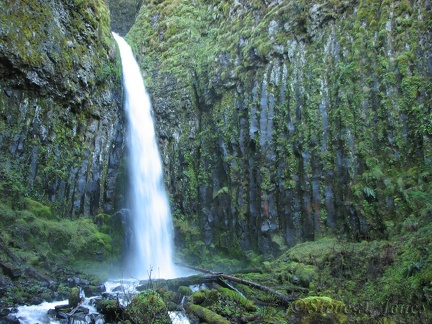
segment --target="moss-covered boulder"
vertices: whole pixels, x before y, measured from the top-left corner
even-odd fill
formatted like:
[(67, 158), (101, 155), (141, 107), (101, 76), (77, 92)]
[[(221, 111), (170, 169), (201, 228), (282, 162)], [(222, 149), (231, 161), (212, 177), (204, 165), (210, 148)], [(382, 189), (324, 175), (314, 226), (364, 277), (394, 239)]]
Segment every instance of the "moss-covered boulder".
[(74, 308), (78, 306), (78, 305), (81, 301), (79, 288), (75, 287), (73, 287), (70, 292), (69, 298), (68, 301), (68, 305), (72, 308)]
[(118, 300), (108, 299), (97, 299), (96, 302), (96, 307), (97, 311), (105, 316), (105, 321), (108, 322), (115, 322), (124, 318), (124, 309), (125, 308), (120, 305)]
[(166, 306), (162, 298), (156, 291), (152, 290), (146, 290), (134, 296), (133, 300), (126, 308), (125, 312), (129, 319), (134, 323), (156, 323), (161, 324), (165, 323), (169, 324), (171, 321), (168, 315)]

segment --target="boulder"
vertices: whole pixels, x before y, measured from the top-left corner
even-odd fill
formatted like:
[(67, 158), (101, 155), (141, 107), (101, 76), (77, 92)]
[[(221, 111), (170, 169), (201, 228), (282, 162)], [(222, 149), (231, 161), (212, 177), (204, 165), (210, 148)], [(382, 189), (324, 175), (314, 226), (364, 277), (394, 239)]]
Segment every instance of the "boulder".
[(14, 266), (11, 264), (7, 262), (0, 262), (0, 267), (5, 275), (12, 279), (16, 279), (22, 276), (23, 275), (23, 271), (21, 268)]

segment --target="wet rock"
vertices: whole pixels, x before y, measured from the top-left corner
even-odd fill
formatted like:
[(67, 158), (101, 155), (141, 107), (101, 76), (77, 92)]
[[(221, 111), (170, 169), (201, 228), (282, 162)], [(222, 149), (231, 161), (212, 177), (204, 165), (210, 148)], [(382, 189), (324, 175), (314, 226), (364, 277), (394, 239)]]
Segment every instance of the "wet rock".
[(74, 287), (78, 285), (79, 283), (79, 278), (68, 278), (67, 280), (69, 287)]
[(68, 314), (64, 312), (61, 311), (56, 313), (56, 318), (60, 319), (64, 319), (67, 320), (68, 318)]
[(0, 297), (5, 293), (6, 289), (12, 286), (12, 282), (10, 278), (2, 275), (0, 275)]
[(22, 269), (11, 264), (7, 262), (0, 262), (0, 267), (5, 275), (12, 279), (16, 279), (22, 276), (23, 275), (23, 271)]
[(121, 285), (118, 286), (111, 290), (114, 292), (123, 292), (121, 291), (125, 288)]
[(106, 288), (104, 284), (100, 284), (102, 285), (89, 285), (82, 287), (83, 290), (86, 296), (93, 296), (100, 295), (106, 291)]
[(33, 305), (37, 305), (42, 303), (43, 301), (44, 303), (44, 299), (38, 296), (33, 296), (30, 298), (30, 302), (29, 303)]
[(3, 324), (20, 324), (20, 323), (19, 319), (15, 316), (10, 314), (2, 318), (0, 318), (0, 323)]
[(0, 306), (0, 323), (3, 323), (3, 319), (8, 316), (11, 315), (11, 312), (8, 308)]
[(84, 285), (89, 285), (90, 283), (91, 282), (85, 279), (82, 279), (78, 277), (71, 277), (73, 278), (68, 278), (67, 280), (70, 287), (74, 287)]
[(98, 312), (104, 315), (105, 319), (107, 322), (114, 321), (118, 320), (119, 318), (123, 318), (124, 314), (124, 310), (122, 306), (119, 304), (118, 300), (112, 299), (97, 299), (95, 302), (95, 306)]
[(62, 312), (60, 311), (68, 312), (70, 308), (69, 305), (70, 304), (63, 304), (55, 306), (54, 310), (57, 312)]
[(55, 318), (57, 313), (55, 309), (50, 309), (49, 311), (48, 309), (47, 315), (51, 318)]

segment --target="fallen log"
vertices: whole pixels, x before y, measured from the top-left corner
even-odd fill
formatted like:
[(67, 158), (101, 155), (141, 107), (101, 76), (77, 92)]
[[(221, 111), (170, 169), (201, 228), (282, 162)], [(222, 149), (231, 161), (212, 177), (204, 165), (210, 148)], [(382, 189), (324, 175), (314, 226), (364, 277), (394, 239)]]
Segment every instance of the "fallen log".
[(149, 289), (153, 289), (166, 286), (170, 290), (175, 291), (181, 286), (201, 285), (202, 284), (217, 282), (220, 276), (212, 274), (207, 274), (203, 275), (194, 275), (187, 277), (183, 277), (171, 279), (161, 279), (141, 280), (139, 285), (135, 288), (137, 291), (141, 291)]
[(287, 305), (292, 301), (296, 300), (296, 298), (281, 293), (271, 288), (258, 284), (254, 282), (242, 279), (229, 275), (224, 274), (219, 272), (214, 272), (210, 270), (197, 267), (190, 266), (184, 265), (180, 265), (183, 267), (198, 271), (225, 279), (234, 282), (238, 283), (263, 291), (267, 292), (273, 295), (278, 299), (280, 304)]
[(233, 276), (222, 274), (221, 273), (221, 277), (230, 281), (238, 283), (267, 292), (273, 295), (279, 299), (283, 305), (287, 305), (291, 302), (295, 300), (296, 300), (296, 298), (281, 293), (275, 290), (265, 286), (258, 284), (254, 282), (238, 278)]
[(88, 309), (83, 307), (82, 306), (83, 302), (84, 304), (85, 299), (86, 298), (82, 297), (78, 305), (74, 308), (68, 313), (66, 314), (70, 316), (76, 313), (77, 310), (81, 308), (86, 310), (88, 313)]
[(192, 303), (186, 303), (185, 306), (186, 311), (192, 313), (203, 321), (210, 324), (230, 324), (230, 322), (220, 315), (206, 308), (199, 305), (196, 305)]

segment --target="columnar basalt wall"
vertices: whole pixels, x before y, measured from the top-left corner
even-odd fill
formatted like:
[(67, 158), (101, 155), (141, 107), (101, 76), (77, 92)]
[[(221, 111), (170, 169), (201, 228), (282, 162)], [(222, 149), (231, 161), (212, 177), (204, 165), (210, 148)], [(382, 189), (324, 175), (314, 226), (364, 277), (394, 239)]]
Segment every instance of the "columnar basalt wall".
[[(108, 9), (102, 0), (72, 1), (0, 1), (1, 13), (0, 42), (0, 140), (3, 198), (8, 199), (13, 203), (19, 203), (18, 195), (25, 195), (51, 206), (58, 214), (73, 218), (82, 215), (88, 217), (103, 212), (110, 213), (116, 210), (116, 187), (124, 146), (124, 121), (122, 109), (121, 68), (115, 43), (111, 36)], [(13, 189), (14, 182), (24, 184), (21, 192)]]
[(312, 240), (329, 231), (355, 239), (385, 238), (389, 227), (396, 226), (410, 215), (431, 213), (425, 200), (431, 175), (431, 94), (432, 58), (430, 33), (431, 5), (429, 1), (387, 1), (182, 1), (151, 1), (143, 5), (135, 25), (127, 36), (139, 57), (152, 97), (166, 172), (167, 185), (171, 193), (175, 211), (178, 245), (191, 248), (191, 253), (198, 257), (202, 248), (190, 247), (198, 241), (209, 250), (215, 248), (238, 256), (248, 249), (269, 253), (304, 240)]

